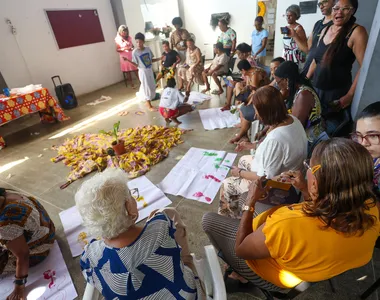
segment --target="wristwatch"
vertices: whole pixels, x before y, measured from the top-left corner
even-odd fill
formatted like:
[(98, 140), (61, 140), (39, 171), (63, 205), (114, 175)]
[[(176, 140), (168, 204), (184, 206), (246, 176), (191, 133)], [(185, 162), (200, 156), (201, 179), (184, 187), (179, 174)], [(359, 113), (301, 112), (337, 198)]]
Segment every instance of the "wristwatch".
[(27, 282), (27, 277), (29, 276), (27, 276), (23, 278), (19, 278), (15, 277), (14, 284), (17, 285), (22, 286), (20, 285), (25, 285)]
[(253, 207), (245, 205), (242, 210), (244, 211), (248, 211), (253, 213), (255, 210)]

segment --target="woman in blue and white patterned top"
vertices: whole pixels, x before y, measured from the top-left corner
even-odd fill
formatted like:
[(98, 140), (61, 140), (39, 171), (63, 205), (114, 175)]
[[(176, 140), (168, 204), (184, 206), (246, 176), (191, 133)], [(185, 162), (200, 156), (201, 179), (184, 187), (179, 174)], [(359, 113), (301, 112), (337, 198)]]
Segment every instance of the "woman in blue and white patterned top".
[(83, 274), (88, 283), (96, 287), (106, 299), (199, 299), (198, 289), (199, 282), (192, 270), (192, 260), (188, 248), (185, 229), (177, 213), (173, 210), (157, 212), (149, 219), (144, 227), (134, 225), (138, 215), (137, 205), (127, 186), (127, 180), (123, 172), (118, 169), (107, 169), (84, 183), (75, 196), (76, 203), (85, 225), (93, 236), (101, 236), (102, 240), (93, 240), (85, 249), (82, 255), (80, 263)]

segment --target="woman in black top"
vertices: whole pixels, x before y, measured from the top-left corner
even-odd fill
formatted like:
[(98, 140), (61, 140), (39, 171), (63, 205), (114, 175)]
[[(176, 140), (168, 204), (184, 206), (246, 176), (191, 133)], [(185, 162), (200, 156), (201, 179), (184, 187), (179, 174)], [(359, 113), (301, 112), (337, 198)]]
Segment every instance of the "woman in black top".
[(358, 7), (358, 0), (338, 0), (333, 8), (333, 24), (322, 31), (320, 40), (316, 50), (314, 61), (310, 67), (307, 78), (313, 77), (313, 82), (321, 100), (322, 108), (322, 113), (326, 119), (327, 133), (334, 136), (343, 126), (351, 121), (350, 111), (349, 108), (352, 102), (360, 72), (358, 72), (353, 82), (351, 70), (356, 59), (361, 67), (362, 64), (368, 39), (368, 35), (365, 28), (355, 23), (356, 19), (354, 16)]

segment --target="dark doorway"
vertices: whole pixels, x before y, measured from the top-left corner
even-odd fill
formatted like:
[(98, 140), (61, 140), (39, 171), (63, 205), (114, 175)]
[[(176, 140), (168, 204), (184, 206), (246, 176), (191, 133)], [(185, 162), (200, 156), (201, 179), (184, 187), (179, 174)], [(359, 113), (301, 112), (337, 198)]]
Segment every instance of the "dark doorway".
[(1, 94), (3, 89), (8, 87), (3, 77), (1, 71), (0, 74), (0, 92)]

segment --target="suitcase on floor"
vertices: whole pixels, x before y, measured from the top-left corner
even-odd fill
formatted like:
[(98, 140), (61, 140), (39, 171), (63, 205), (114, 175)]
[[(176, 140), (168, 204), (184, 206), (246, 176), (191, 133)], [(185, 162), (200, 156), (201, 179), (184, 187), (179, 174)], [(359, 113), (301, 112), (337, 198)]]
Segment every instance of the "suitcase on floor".
[[(63, 109), (71, 109), (76, 108), (78, 104), (74, 91), (70, 83), (62, 84), (60, 77), (60, 76), (56, 75), (58, 76), (54, 76), (51, 78), (53, 82), (55, 88), (55, 92), (57, 97), (60, 104)], [(60, 84), (56, 86), (55, 79), (58, 78)]]

